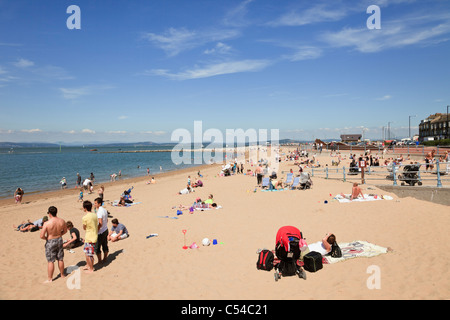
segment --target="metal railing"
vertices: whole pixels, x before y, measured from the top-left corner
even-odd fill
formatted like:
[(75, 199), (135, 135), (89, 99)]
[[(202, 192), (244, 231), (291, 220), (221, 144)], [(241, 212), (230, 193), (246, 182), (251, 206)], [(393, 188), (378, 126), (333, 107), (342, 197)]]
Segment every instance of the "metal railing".
[[(377, 145), (379, 146), (371, 145), (340, 145), (338, 144), (333, 147), (329, 145), (323, 145), (322, 152), (333, 152), (350, 151), (350, 153), (355, 152), (359, 152), (363, 151), (364, 153), (368, 151), (375, 152), (382, 154), (385, 152), (387, 154), (403, 154), (420, 155), (424, 156), (433, 149), (436, 150), (436, 156), (445, 154), (445, 150), (450, 152), (450, 146), (439, 146), (411, 145), (401, 145), (385, 146)], [(321, 153), (318, 147), (311, 144), (301, 144), (297, 146), (299, 150), (304, 150), (308, 152)], [(296, 146), (289, 145), (291, 148)]]
[[(321, 177), (327, 179), (336, 179), (344, 181), (359, 181), (364, 184), (368, 181), (376, 180), (383, 182), (391, 182), (394, 186), (407, 184), (413, 186), (416, 184), (421, 185), (433, 185), (439, 187), (444, 187), (443, 183), (450, 188), (450, 162), (441, 162), (437, 161), (434, 163), (425, 163), (399, 164), (383, 166), (369, 166), (365, 168), (352, 167), (348, 168), (344, 167), (312, 167), (303, 170), (311, 172), (311, 177)], [(424, 165), (425, 171), (421, 170)]]

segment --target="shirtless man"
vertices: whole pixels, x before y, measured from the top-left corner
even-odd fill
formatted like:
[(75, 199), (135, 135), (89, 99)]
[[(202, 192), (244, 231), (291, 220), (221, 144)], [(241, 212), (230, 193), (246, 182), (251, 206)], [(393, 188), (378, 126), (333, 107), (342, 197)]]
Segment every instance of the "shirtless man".
[(57, 207), (51, 206), (48, 210), (49, 220), (44, 223), (43, 227), (40, 232), (40, 239), (46, 240), (45, 249), (45, 253), (48, 263), (48, 279), (44, 283), (52, 282), (54, 269), (54, 264), (55, 260), (58, 260), (58, 265), (60, 272), (61, 278), (65, 278), (64, 269), (64, 264), (63, 257), (64, 259), (63, 242), (62, 235), (67, 234), (67, 227), (65, 221), (62, 219), (57, 217)]
[(341, 193), (341, 196), (350, 200), (352, 200), (357, 199), (360, 194), (363, 199), (364, 199), (364, 196), (361, 189), (358, 185), (358, 183), (353, 183), (352, 192), (350, 196), (346, 196), (345, 194)]
[(258, 186), (261, 185), (263, 176), (263, 169), (260, 163), (256, 169), (255, 168), (255, 173), (257, 177), (257, 182)]

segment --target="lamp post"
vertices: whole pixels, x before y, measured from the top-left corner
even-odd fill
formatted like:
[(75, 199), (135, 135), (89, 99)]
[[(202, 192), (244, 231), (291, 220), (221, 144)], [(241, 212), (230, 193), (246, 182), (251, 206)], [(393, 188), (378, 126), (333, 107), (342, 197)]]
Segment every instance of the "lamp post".
[(446, 121), (447, 119), (446, 127), (446, 131), (447, 139), (449, 139), (450, 138), (449, 131), (449, 118), (448, 116), (449, 112), (449, 108), (450, 106), (448, 105), (447, 104), (447, 108)]
[(409, 119), (409, 137), (411, 140), (411, 128), (410, 130), (411, 124), (411, 117), (415, 117), (418, 115), (413, 115), (411, 116), (410, 114)]
[(395, 122), (393, 122), (392, 120), (392, 122), (388, 122), (388, 140), (392, 139), (391, 138), (390, 133), (390, 124)]

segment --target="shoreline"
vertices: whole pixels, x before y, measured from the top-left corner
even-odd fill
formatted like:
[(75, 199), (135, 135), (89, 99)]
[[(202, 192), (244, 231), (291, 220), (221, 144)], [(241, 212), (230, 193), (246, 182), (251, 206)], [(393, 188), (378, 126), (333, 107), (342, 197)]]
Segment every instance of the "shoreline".
[[(114, 186), (127, 185), (136, 184), (143, 181), (152, 179), (150, 177), (161, 178), (168, 177), (177, 175), (181, 173), (190, 172), (191, 170), (200, 171), (215, 165), (203, 164), (201, 165), (195, 165), (191, 167), (179, 169), (148, 175), (117, 179), (115, 181), (99, 182), (95, 182), (94, 187), (94, 192), (95, 194), (99, 186), (103, 185), (106, 188)], [(31, 193), (25, 193), (24, 197), (22, 201), (22, 205), (28, 204), (43, 199), (55, 198), (70, 195), (79, 194), (79, 187), (69, 187), (65, 189), (35, 191)], [(0, 207), (10, 205), (16, 205), (13, 195), (10, 197), (0, 198)], [(85, 196), (89, 194), (85, 192)]]

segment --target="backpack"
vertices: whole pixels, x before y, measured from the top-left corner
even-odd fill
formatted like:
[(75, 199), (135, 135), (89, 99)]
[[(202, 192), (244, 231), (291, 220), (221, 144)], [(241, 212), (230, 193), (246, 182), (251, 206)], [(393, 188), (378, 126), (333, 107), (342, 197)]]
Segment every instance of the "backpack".
[(256, 265), (257, 269), (259, 270), (263, 270), (270, 271), (273, 269), (274, 255), (272, 251), (265, 249), (260, 251)]
[(342, 252), (340, 248), (336, 242), (334, 243), (333, 244), (330, 253), (331, 257), (336, 258), (341, 258), (342, 256)]

